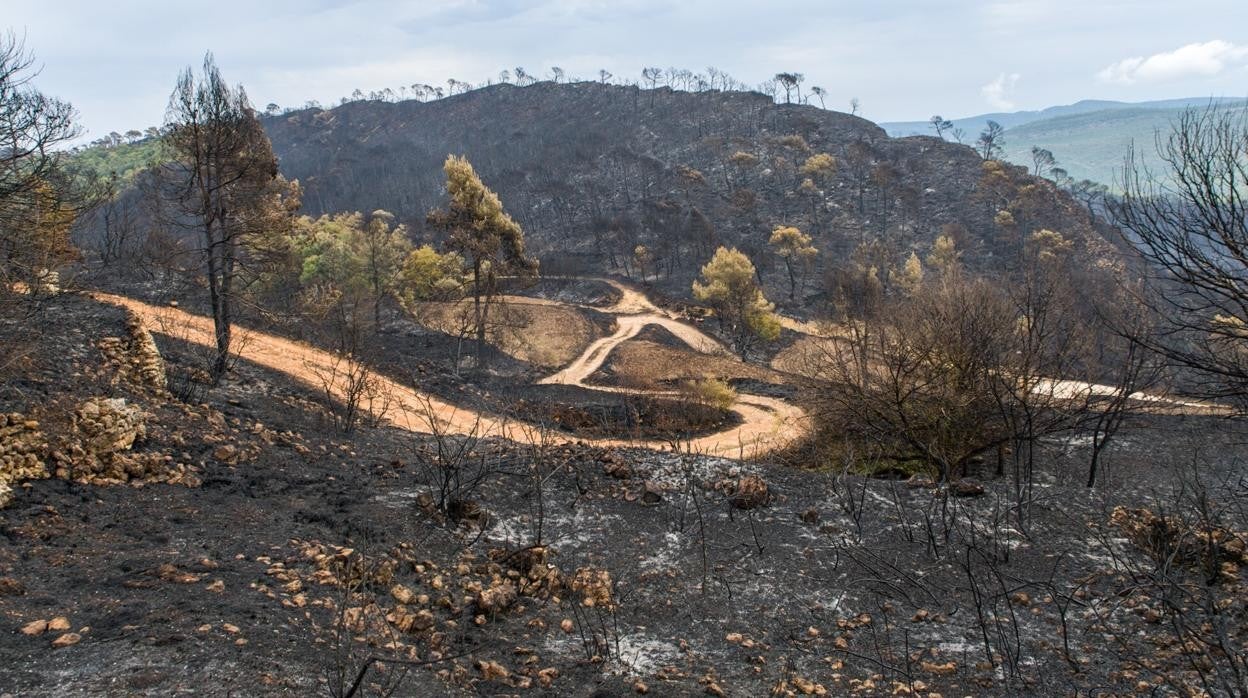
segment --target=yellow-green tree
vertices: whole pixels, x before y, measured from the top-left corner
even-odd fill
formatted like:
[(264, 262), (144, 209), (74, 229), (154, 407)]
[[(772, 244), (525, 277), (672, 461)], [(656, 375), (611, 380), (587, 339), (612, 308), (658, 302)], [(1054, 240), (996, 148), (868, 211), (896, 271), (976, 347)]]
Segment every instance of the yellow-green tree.
[(790, 283), (789, 300), (794, 300), (798, 286), (799, 276), (804, 285), (806, 272), (819, 251), (812, 245), (812, 238), (796, 227), (779, 225), (774, 228), (768, 242), (785, 264)]
[(523, 230), (505, 211), (499, 197), (483, 183), (466, 157), (450, 155), (445, 162), (444, 169), (447, 179), (448, 208), (430, 213), (429, 222), (448, 233), (447, 248), (458, 253), (465, 259), (474, 303), (474, 322), (477, 341), (477, 366), (483, 366), (486, 329), (490, 307), (497, 294), (497, 281), (500, 276), (534, 274), (538, 263), (526, 255)]
[(836, 160), (832, 155), (825, 153), (817, 153), (807, 158), (800, 169), (800, 173), (806, 176), (815, 178), (816, 181), (824, 181), (834, 173), (836, 168)]
[(755, 267), (746, 255), (736, 249), (720, 247), (709, 262), (701, 268), (701, 280), (693, 282), (692, 289), (695, 298), (710, 305), (715, 309), (721, 329), (731, 340), (736, 351), (744, 357), (755, 340), (772, 341), (779, 336), (781, 327), (772, 303), (767, 300), (758, 285)]
[(896, 281), (899, 287), (908, 295), (913, 295), (917, 293), (922, 286), (925, 272), (921, 261), (916, 253), (912, 251), (910, 255), (900, 271), (896, 276)]
[(961, 267), (961, 252), (956, 249), (956, 243), (950, 235), (939, 235), (935, 241), (927, 259), (928, 265), (936, 270), (942, 275), (948, 275), (958, 272)]
[(404, 262), (400, 275), (401, 298), (408, 304), (425, 300), (449, 300), (458, 297), (462, 291), (464, 284), (463, 272), (464, 264), (463, 258), (455, 252), (439, 253), (430, 245), (423, 245), (410, 253)]

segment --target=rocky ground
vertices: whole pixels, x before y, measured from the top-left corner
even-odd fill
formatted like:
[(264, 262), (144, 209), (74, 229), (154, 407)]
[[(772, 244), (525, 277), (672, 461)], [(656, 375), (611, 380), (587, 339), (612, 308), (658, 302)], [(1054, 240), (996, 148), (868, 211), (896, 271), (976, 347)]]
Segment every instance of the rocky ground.
[[(226, 383), (186, 405), (161, 390), (149, 355), (121, 311), (71, 296), (61, 304), (41, 362), (3, 393), (4, 440), (47, 463), (49, 477), (16, 483), (0, 525), (0, 695), (312, 695), (348, 686), (372, 657), (358, 695), (527, 694), (542, 695), (842, 695), (1166, 694), (1217, 683), (1227, 654), (1181, 655), (1174, 629), (1192, 620), (1191, 646), (1220, 632), (1244, 646), (1244, 444), (1228, 424), (1208, 418), (1152, 417), (1125, 434), (1109, 456), (1101, 487), (1083, 488), (1087, 446), (1079, 441), (1047, 444), (1025, 516), (1020, 519), (1013, 488), (987, 471), (955, 488), (651, 451), (606, 451), (573, 445), (547, 448), (441, 441), (381, 427), (340, 435), (306, 389), (244, 363)], [(1193, 538), (1177, 537), (1179, 506), (1201, 491), (1221, 525)], [(1215, 613), (1176, 615), (1175, 592), (1197, 590)], [(1157, 552), (1172, 551), (1165, 580), (1199, 578), (1195, 586), (1157, 584)], [(122, 399), (133, 418), (99, 416)], [(166, 360), (179, 360), (178, 346), (160, 341)]]

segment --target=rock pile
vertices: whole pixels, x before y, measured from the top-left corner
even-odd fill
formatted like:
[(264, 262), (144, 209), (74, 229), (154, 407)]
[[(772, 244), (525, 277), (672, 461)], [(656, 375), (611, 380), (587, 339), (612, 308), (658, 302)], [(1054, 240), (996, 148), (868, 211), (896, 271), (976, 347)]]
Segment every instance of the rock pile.
[(127, 338), (107, 337), (100, 340), (99, 346), (105, 358), (105, 368), (112, 373), (114, 383), (127, 383), (160, 394), (167, 392), (166, 366), (150, 332), (138, 317), (131, 315), (127, 322)]
[(48, 472), (44, 459), (48, 446), (38, 422), (15, 412), (7, 414), (0, 413), (0, 508), (8, 504), (12, 497), (12, 484), (30, 479), (47, 478)]
[(122, 398), (88, 398), (74, 411), (72, 431), (62, 448), (53, 452), (52, 457), (56, 464), (55, 476), (87, 484), (107, 485), (125, 483), (137, 480), (195, 485), (198, 478), (184, 465), (174, 465), (170, 457), (154, 453), (133, 453), (132, 448), (146, 437), (147, 414)]

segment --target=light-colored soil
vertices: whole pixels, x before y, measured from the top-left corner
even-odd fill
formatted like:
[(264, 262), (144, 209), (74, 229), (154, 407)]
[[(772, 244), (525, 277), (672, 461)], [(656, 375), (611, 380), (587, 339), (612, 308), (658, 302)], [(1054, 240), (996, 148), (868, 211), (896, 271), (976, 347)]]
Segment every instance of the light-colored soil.
[[(460, 407), (382, 376), (377, 376), (378, 390), (386, 395), (389, 406), (383, 417), (396, 426), (418, 432), (500, 437), (523, 443), (555, 443), (575, 440), (601, 446), (636, 446), (663, 450), (670, 444), (663, 441), (612, 439), (585, 440), (542, 431), (538, 426)], [(742, 421), (731, 428), (688, 441), (683, 447), (700, 454), (745, 458), (759, 456), (784, 447), (805, 433), (809, 423), (801, 409), (778, 399), (742, 394), (733, 409)], [(318, 391), (326, 390), (340, 398), (344, 394), (339, 357), (318, 348), (262, 332), (249, 331), (240, 349), (242, 358), (269, 369), (284, 373)], [(198, 345), (212, 346), (214, 339), (211, 319), (175, 308), (156, 306), (121, 296), (98, 294), (97, 299), (125, 307), (140, 317), (153, 331)], [(588, 368), (586, 376), (602, 364), (590, 356), (601, 339), (572, 364), (576, 369), (567, 375), (577, 377)], [(673, 331), (709, 348), (713, 340), (688, 326)], [(647, 323), (641, 318), (623, 321), (622, 326), (639, 329)], [(609, 392), (637, 392), (614, 388), (597, 388)], [(660, 321), (665, 327), (670, 318)]]
[[(515, 296), (504, 296), (501, 302), (490, 308), (490, 327), (486, 337), (489, 343), (513, 358), (545, 368), (555, 368), (565, 365), (580, 354), (600, 333), (579, 309), (548, 300)], [(413, 318), (427, 327), (454, 336), (467, 332), (471, 325), (472, 301), (466, 300), (458, 302), (422, 303)]]
[(641, 389), (658, 389), (662, 384), (710, 377), (724, 380), (747, 379), (763, 382), (781, 384), (789, 382), (788, 378), (776, 371), (746, 363), (721, 355), (710, 355), (644, 340), (632, 339), (619, 344), (610, 361), (619, 385)]

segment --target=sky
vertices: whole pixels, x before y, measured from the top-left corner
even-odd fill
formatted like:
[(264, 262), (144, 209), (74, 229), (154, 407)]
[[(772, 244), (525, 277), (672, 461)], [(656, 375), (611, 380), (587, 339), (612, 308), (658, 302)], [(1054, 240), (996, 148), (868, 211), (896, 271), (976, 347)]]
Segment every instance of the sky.
[(256, 105), (298, 106), (314, 99), (328, 105), (358, 88), (364, 91), (422, 83), (445, 86), (448, 78), (479, 83), (519, 66), (541, 77), (558, 65), (570, 76), (596, 80), (600, 68), (635, 81), (646, 66), (687, 68), (699, 73), (711, 65), (752, 86), (782, 71), (803, 73), (806, 87), (824, 87), (828, 108), (848, 111), (851, 98), (859, 99), (862, 116), (877, 121), (920, 120), (937, 113), (952, 119), (986, 112), (1037, 109), (1091, 98), (1130, 101), (1184, 97), (1248, 97), (1248, 0), (772, 0), (765, 2), (725, 0), (215, 0), (211, 3), (77, 0), (0, 0), (0, 23), (22, 35), (42, 66), (36, 86), (77, 106), (87, 138), (160, 124), (178, 73), (212, 51), (228, 82), (243, 84)]

